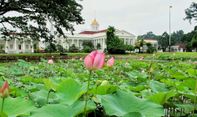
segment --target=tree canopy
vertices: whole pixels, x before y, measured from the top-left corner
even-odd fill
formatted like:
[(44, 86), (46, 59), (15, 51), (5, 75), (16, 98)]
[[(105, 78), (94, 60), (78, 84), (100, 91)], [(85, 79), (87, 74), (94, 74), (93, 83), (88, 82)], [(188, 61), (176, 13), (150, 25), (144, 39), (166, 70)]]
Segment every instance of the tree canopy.
[(106, 35), (107, 35), (106, 43), (107, 47), (107, 49), (108, 53), (115, 54), (124, 54), (125, 52), (125, 48), (124, 41), (117, 36), (115, 34), (115, 28), (111, 26), (107, 29)]
[[(0, 3), (0, 31), (3, 35), (8, 36), (9, 36), (10, 32), (16, 32), (25, 35), (30, 35), (33, 39), (43, 38), (47, 40), (55, 35), (61, 36), (65, 36), (63, 31), (69, 31), (73, 32), (74, 30), (74, 25), (77, 24), (82, 24), (83, 22), (83, 17), (82, 19), (81, 14), (82, 6), (75, 0), (1, 0)], [(53, 31), (52, 33), (51, 29), (52, 27)]]
[(157, 39), (157, 35), (156, 35), (151, 31), (149, 32), (146, 33), (146, 34), (138, 36), (138, 38), (147, 39)]
[(185, 19), (189, 20), (191, 23), (192, 20), (196, 20), (197, 22), (197, 3), (193, 2), (190, 7), (185, 10), (186, 15)]

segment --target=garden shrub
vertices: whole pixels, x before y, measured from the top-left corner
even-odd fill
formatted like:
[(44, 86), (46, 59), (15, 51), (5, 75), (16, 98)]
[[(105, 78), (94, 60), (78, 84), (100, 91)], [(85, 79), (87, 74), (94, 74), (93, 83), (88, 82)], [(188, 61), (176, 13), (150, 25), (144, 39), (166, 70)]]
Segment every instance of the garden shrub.
[(108, 53), (113, 54), (125, 54), (125, 50), (126, 50), (123, 40), (119, 38), (119, 37), (115, 35), (115, 28), (113, 27), (109, 27), (107, 31), (107, 42), (106, 40), (107, 49)]
[(75, 45), (74, 43), (70, 48), (69, 46), (69, 52), (75, 52), (73, 53), (78, 52), (79, 52), (79, 50)]
[(83, 50), (82, 51), (86, 53), (88, 53), (94, 50), (94, 46), (92, 42), (90, 41), (83, 41), (83, 45), (82, 43), (83, 47)]

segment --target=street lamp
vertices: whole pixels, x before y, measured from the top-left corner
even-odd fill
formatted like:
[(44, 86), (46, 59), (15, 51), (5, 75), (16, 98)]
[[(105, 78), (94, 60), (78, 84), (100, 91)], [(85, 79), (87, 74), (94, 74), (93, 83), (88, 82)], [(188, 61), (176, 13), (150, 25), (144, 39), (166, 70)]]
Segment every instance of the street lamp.
[(171, 50), (171, 10), (172, 6), (169, 6), (169, 53)]

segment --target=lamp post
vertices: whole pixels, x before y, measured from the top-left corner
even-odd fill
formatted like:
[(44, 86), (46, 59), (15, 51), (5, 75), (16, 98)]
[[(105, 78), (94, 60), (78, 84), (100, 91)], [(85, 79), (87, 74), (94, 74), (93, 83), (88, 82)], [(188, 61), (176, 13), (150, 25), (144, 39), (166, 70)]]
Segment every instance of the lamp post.
[(171, 10), (172, 6), (169, 6), (169, 53), (171, 50)]

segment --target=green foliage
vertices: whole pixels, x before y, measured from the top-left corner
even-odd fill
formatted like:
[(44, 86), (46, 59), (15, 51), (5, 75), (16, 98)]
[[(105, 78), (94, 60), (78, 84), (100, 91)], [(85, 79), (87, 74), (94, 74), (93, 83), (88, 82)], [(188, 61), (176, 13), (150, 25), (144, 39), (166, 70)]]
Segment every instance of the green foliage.
[[(74, 117), (78, 115), (82, 114), (83, 110), (84, 110), (84, 106), (85, 102), (79, 101), (77, 101), (77, 102), (70, 106), (66, 106), (62, 104), (58, 104), (48, 105), (41, 108), (37, 110), (33, 113), (31, 117)], [(95, 109), (96, 108), (93, 102), (88, 102), (87, 110), (90, 111)]]
[(146, 33), (146, 34), (138, 36), (138, 38), (143, 39), (157, 39), (157, 35), (156, 35), (151, 31), (149, 32)]
[(65, 48), (64, 50), (63, 46), (58, 44), (57, 46), (56, 44), (56, 48), (58, 52), (63, 53), (65, 52)]
[(97, 47), (98, 50), (101, 49), (101, 44), (99, 43), (98, 42)]
[(83, 47), (83, 51), (87, 53), (93, 51), (94, 50), (94, 46), (92, 42), (93, 41), (83, 41), (83, 45), (82, 43)]
[(73, 45), (69, 47), (69, 52), (75, 52), (73, 53), (79, 52), (79, 50), (75, 45), (74, 43)]
[(66, 105), (70, 105), (72, 104), (82, 96), (85, 92), (85, 88), (77, 82), (75, 80), (71, 79), (67, 79), (65, 80), (61, 83), (60, 84), (57, 89), (57, 91), (61, 94), (58, 96), (61, 96)]
[[(125, 92), (119, 91), (117, 93), (108, 95), (100, 96), (101, 100), (101, 104), (103, 105), (105, 110), (106, 110), (107, 115), (114, 116), (112, 115), (119, 116), (129, 116), (127, 115), (132, 113), (130, 112), (135, 112), (140, 114), (141, 115), (148, 117), (159, 117), (164, 115), (163, 110), (161, 106), (144, 100), (142, 100), (133, 96), (133, 94), (129, 92)], [(130, 103), (127, 103), (128, 102)]]
[[(193, 48), (197, 49), (197, 30), (196, 33), (193, 37), (191, 43)], [(197, 50), (196, 49), (196, 51), (197, 51)]]
[(134, 49), (135, 48), (131, 45), (125, 45), (125, 50), (129, 51), (133, 51)]
[(191, 20), (194, 20), (192, 19), (197, 20), (197, 15), (196, 17), (197, 11), (197, 3), (193, 2), (190, 6), (190, 7), (185, 10), (186, 17), (184, 18), (190, 21), (191, 23)]
[[(165, 32), (161, 35), (157, 35), (152, 32), (149, 32), (146, 34), (138, 36), (138, 39), (142, 40), (143, 39), (153, 39), (157, 40), (159, 45), (159, 49), (163, 49), (161, 50), (165, 51), (169, 44), (169, 34), (166, 32)], [(179, 30), (174, 32), (171, 34), (171, 45), (182, 44), (190, 44), (188, 43), (192, 40), (191, 39), (186, 36), (188, 35), (183, 33), (185, 32), (183, 30)], [(189, 40), (190, 39), (190, 41), (187, 41), (185, 40)], [(138, 46), (135, 47), (139, 48)]]
[(54, 43), (49, 44), (45, 49), (45, 52), (50, 53), (56, 52), (57, 51), (56, 46)]
[[(5, 99), (5, 103), (4, 110), (5, 114), (9, 116), (10, 117), (23, 116), (21, 115), (25, 116), (23, 115), (29, 116), (31, 111), (34, 109), (35, 109), (35, 108), (31, 101), (23, 98), (21, 97), (17, 97), (19, 98), (9, 98)], [(2, 102), (2, 100), (0, 100), (0, 105)]]
[(147, 48), (147, 53), (152, 53), (156, 52), (156, 48), (151, 45), (153, 44), (149, 43), (146, 43), (146, 45), (148, 49)]
[(164, 32), (160, 38), (159, 39), (160, 49), (161, 49), (165, 52), (167, 47), (169, 46), (169, 36), (167, 32)]
[(174, 45), (178, 44), (183, 43), (182, 40), (184, 35), (184, 31), (182, 30), (178, 30), (180, 31), (173, 32), (171, 35), (171, 44)]
[[(191, 57), (197, 57), (197, 53), (177, 53), (173, 55), (170, 53), (157, 53), (154, 57), (151, 55), (151, 61), (149, 62), (134, 60), (119, 60), (117, 58), (115, 64), (111, 69), (106, 66), (101, 70), (93, 71), (90, 83), (90, 89), (86, 94), (87, 88), (86, 90), (88, 75), (88, 71), (84, 69), (83, 61), (75, 60), (69, 60), (56, 62), (53, 64), (48, 64), (46, 60), (42, 60), (41, 62), (26, 62), (21, 60), (15, 63), (0, 64), (0, 86), (2, 85), (4, 80), (8, 80), (10, 87), (10, 97), (5, 100), (4, 113), (9, 116), (55, 117), (60, 117), (64, 116), (68, 117), (79, 116), (83, 116), (86, 96), (87, 93), (88, 97), (87, 112), (88, 116), (100, 116), (107, 117), (111, 116), (134, 117), (156, 117), (167, 116), (166, 113), (164, 116), (164, 109), (168, 111), (168, 116), (186, 116), (191, 116), (194, 109), (195, 109), (196, 95), (196, 85), (197, 81), (196, 78), (197, 72), (196, 65), (192, 61), (188, 61)], [(164, 54), (168, 58), (172, 57), (172, 61), (154, 61), (160, 59), (161, 55), (165, 58)], [(174, 111), (170, 112), (172, 108), (184, 111), (176, 111), (176, 115), (174, 115)], [(180, 61), (181, 57), (187, 61)]]
[(143, 48), (144, 44), (145, 46), (145, 42), (144, 39), (138, 38), (136, 43), (135, 44), (135, 48), (138, 49), (139, 49), (139, 53), (142, 53), (144, 51), (140, 49)]
[[(59, 0), (61, 1), (53, 0), (34, 0), (32, 3), (32, 0), (1, 0), (0, 3), (0, 14), (1, 16), (0, 21), (4, 26), (0, 28), (0, 32), (1, 32), (6, 36), (10, 36), (11, 39), (12, 35), (10, 32), (13, 32), (20, 31), (19, 35), (18, 33), (14, 34), (14, 36), (19, 38), (22, 37), (30, 36), (32, 39), (37, 40), (41, 38), (43, 38), (47, 41), (49, 39), (54, 39), (54, 35), (60, 36), (61, 35), (65, 36), (63, 30), (70, 31), (74, 31), (74, 27), (73, 29), (74, 24), (79, 24), (83, 23), (83, 20), (81, 16), (82, 6), (75, 0)], [(15, 12), (15, 13), (11, 15), (12, 16), (6, 14), (12, 12), (10, 11)], [(49, 24), (49, 21), (52, 25), (48, 28), (47, 24)], [(49, 29), (51, 29), (52, 27), (53, 31)], [(23, 15), (18, 15), (18, 14), (22, 14)]]
[(168, 103), (168, 101), (170, 98), (175, 96), (175, 92), (171, 91), (169, 92), (159, 92), (149, 97), (149, 101), (150, 100), (158, 104), (163, 105), (166, 103)]
[(124, 54), (125, 52), (125, 46), (123, 40), (116, 36), (115, 33), (115, 28), (113, 27), (109, 27), (106, 34), (107, 35), (106, 46), (107, 44), (107, 49), (108, 53), (115, 54)]

